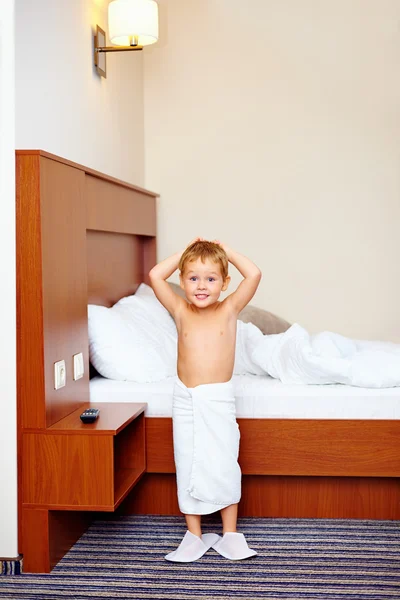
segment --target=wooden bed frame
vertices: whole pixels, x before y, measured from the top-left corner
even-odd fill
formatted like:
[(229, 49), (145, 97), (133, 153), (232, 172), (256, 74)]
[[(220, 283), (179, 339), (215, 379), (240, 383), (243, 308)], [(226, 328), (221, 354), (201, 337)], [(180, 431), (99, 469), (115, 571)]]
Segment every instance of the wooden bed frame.
[[(29, 435), (41, 435), (89, 401), (89, 377), (87, 303), (111, 306), (122, 297), (134, 293), (141, 281), (148, 282), (148, 272), (156, 260), (156, 194), (128, 184), (42, 151), (16, 151), (17, 210), (17, 322), (20, 551), (25, 554), (25, 570), (47, 571), (84, 530), (90, 520), (88, 512), (80, 513), (79, 503), (72, 512), (65, 507), (25, 502), (29, 495), (25, 449)], [(239, 514), (246, 516), (318, 518), (400, 519), (400, 421), (369, 420), (238, 419), (241, 432), (240, 462), (243, 474), (243, 493)], [(121, 514), (178, 514), (172, 445), (172, 423), (170, 418), (145, 418), (146, 473), (118, 509)], [(64, 358), (70, 363), (73, 354), (83, 351), (86, 376), (73, 382), (67, 366), (67, 387), (56, 391), (53, 384), (53, 363)], [(41, 547), (46, 556), (39, 561), (37, 541), (45, 529), (47, 536)], [(46, 486), (46, 472), (41, 483)]]

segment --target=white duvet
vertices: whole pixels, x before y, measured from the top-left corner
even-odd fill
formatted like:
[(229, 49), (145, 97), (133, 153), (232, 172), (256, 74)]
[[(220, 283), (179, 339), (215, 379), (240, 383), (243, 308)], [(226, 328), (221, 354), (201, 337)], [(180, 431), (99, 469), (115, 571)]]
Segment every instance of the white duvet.
[[(400, 387), (400, 344), (351, 340), (338, 334), (327, 332), (311, 335), (299, 325), (295, 323), (283, 334), (264, 335), (255, 325), (238, 321), (238, 330), (234, 374), (239, 375), (245, 374), (268, 375), (288, 384), (321, 384), (338, 383), (370, 388)], [(177, 349), (177, 333), (175, 323), (165, 308), (160, 304), (151, 288), (145, 284), (140, 284), (136, 294), (122, 299), (111, 308), (88, 305), (90, 361), (101, 375), (110, 379), (146, 383), (159, 381), (176, 375)]]
[(264, 335), (257, 327), (249, 323), (245, 324), (239, 321), (236, 352), (235, 374), (250, 373), (259, 375), (267, 374), (288, 384), (323, 384), (338, 383), (361, 387), (376, 388), (383, 388), (400, 386), (400, 345), (388, 342), (378, 342), (353, 340), (331, 332), (327, 332), (311, 335), (297, 323), (293, 325), (283, 334)]

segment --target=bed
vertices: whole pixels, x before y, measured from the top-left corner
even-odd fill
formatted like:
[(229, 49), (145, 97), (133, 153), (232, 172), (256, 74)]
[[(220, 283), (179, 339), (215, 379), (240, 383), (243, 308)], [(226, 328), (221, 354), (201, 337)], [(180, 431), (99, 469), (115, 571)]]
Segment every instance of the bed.
[[(239, 513), (249, 516), (399, 519), (399, 447), (398, 428), (400, 413), (400, 390), (396, 388), (378, 390), (357, 388), (343, 385), (310, 386), (286, 385), (267, 376), (240, 375), (233, 378), (237, 402), (237, 413), (241, 434), (240, 462), (243, 474), (243, 497)], [(125, 381), (115, 381), (96, 376), (90, 383), (91, 401), (99, 405), (112, 397), (122, 402), (140, 398), (148, 404), (146, 412), (146, 439), (147, 476), (134, 496), (125, 503), (122, 512), (151, 512), (173, 514), (179, 513), (175, 497), (175, 487), (171, 420), (173, 377), (160, 382), (141, 384)]]
[[(251, 385), (266, 393), (260, 413), (238, 413), (241, 436), (240, 463), (243, 475), (243, 495), (239, 514), (247, 516), (400, 519), (400, 444), (399, 389), (383, 390), (362, 390), (345, 386), (306, 386), (302, 389), (287, 389), (278, 381), (265, 379), (262, 383), (256, 378)], [(170, 414), (151, 414), (162, 387), (158, 384), (139, 388), (136, 396), (149, 403), (146, 419), (146, 475), (120, 509), (124, 513), (178, 514), (172, 444), (172, 422)], [(112, 267), (116, 256), (104, 240), (96, 249), (97, 261), (91, 260), (88, 272), (88, 302), (109, 307), (126, 294), (121, 291), (129, 285), (126, 276), (117, 275)], [(123, 398), (127, 385), (95, 380), (91, 384), (91, 401), (100, 402), (101, 387), (108, 388), (104, 397)], [(271, 390), (277, 399), (271, 412), (263, 412), (270, 403)], [(124, 252), (121, 247), (118, 254), (119, 263), (124, 264)], [(299, 407), (299, 396), (303, 395), (306, 409)], [(89, 249), (97, 234), (90, 231)], [(238, 386), (247, 387), (248, 380), (243, 378)], [(141, 280), (149, 284), (146, 271)], [(96, 282), (95, 290), (91, 290), (91, 278)], [(114, 288), (120, 290), (117, 298), (113, 292)], [(258, 402), (253, 399), (250, 403), (254, 407)], [(124, 219), (122, 211), (117, 217)]]
[[(33, 564), (32, 570), (40, 572), (59, 551), (47, 551), (57, 536), (64, 552), (73, 539), (64, 544), (74, 518), (78, 519), (79, 505), (74, 514), (46, 506), (24, 506), (24, 462), (22, 454), (24, 436), (44, 434), (56, 423), (84, 405), (91, 395), (92, 402), (100, 403), (102, 399), (122, 402), (124, 397), (149, 402), (145, 419), (146, 443), (146, 473), (119, 508), (122, 513), (178, 514), (172, 446), (172, 420), (167, 409), (172, 381), (130, 388), (124, 383), (89, 378), (88, 323), (88, 304), (111, 307), (122, 298), (134, 295), (142, 282), (149, 283), (147, 274), (156, 261), (156, 194), (147, 191), (42, 151), (17, 151), (17, 209), (18, 421), (20, 525), (20, 549), (35, 562), (38, 555), (37, 540), (47, 531), (42, 550), (43, 562)], [(239, 514), (247, 516), (400, 519), (400, 427), (398, 390), (362, 391), (341, 386), (308, 386), (304, 389), (285, 389), (277, 380), (242, 378), (237, 381), (239, 420), (241, 435), (240, 462), (243, 474), (243, 493)], [(54, 388), (54, 363), (63, 357), (67, 362), (67, 385), (59, 391)], [(71, 372), (72, 356), (83, 352), (84, 378), (73, 380)], [(76, 531), (75, 539), (84, 528), (83, 524)]]

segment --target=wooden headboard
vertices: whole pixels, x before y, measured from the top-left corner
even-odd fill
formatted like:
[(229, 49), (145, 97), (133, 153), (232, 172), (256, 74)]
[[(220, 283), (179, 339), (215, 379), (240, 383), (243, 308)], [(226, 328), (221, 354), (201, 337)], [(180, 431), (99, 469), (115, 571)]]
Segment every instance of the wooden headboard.
[[(88, 526), (88, 517), (78, 512), (58, 512), (30, 505), (32, 490), (39, 486), (28, 483), (31, 469), (27, 462), (29, 440), (41, 440), (51, 461), (53, 455), (42, 440), (52, 439), (51, 427), (89, 401), (89, 362), (87, 305), (92, 302), (109, 307), (122, 297), (134, 293), (141, 281), (147, 281), (148, 273), (156, 260), (156, 194), (39, 150), (16, 151), (16, 234), (17, 256), (17, 382), (19, 551), (28, 555), (30, 568), (34, 570), (49, 569), (49, 556), (55, 563)], [(56, 391), (54, 385), (54, 362), (65, 360), (66, 370), (66, 385)], [(73, 377), (73, 355), (81, 352), (84, 359), (84, 376), (76, 381)], [(46, 487), (46, 478), (40, 470), (46, 464), (39, 452), (38, 469), (40, 485)]]
[(139, 283), (148, 281), (148, 273), (156, 260), (156, 228), (155, 195), (125, 184), (111, 182), (102, 178), (87, 175), (85, 179), (87, 264), (88, 290), (88, 302), (108, 306), (112, 305), (121, 298), (135, 292)]
[[(18, 411), (20, 428), (47, 428), (89, 400), (89, 374), (87, 304), (92, 303), (111, 306), (122, 297), (134, 293), (140, 283), (147, 280), (149, 271), (156, 261), (156, 194), (40, 150), (18, 150), (16, 155), (17, 225), (17, 249)], [(65, 388), (54, 390), (54, 363), (62, 359), (66, 361), (67, 382)], [(72, 372), (72, 356), (81, 351), (84, 357), (85, 376), (74, 382)]]

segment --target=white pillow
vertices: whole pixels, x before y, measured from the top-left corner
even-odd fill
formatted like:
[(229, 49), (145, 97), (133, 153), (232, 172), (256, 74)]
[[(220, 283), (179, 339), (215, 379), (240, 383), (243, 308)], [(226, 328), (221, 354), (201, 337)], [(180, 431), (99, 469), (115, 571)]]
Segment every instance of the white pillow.
[[(174, 320), (156, 297), (151, 287), (142, 283), (134, 295), (123, 298), (111, 308), (93, 305), (88, 305), (89, 343), (89, 354), (91, 362), (100, 375), (110, 379), (133, 381), (143, 383), (159, 381), (177, 374), (177, 332)], [(259, 329), (250, 323), (245, 324), (238, 320), (234, 374), (264, 374), (251, 359), (249, 350), (257, 339), (263, 335)]]
[[(135, 299), (140, 300), (140, 306), (145, 307), (146, 312), (153, 311), (157, 320), (168, 328), (172, 326), (175, 328), (175, 324), (173, 319), (170, 314), (157, 298), (151, 286), (141, 282), (135, 294)], [(124, 300), (123, 298), (120, 302)]]
[(93, 305), (88, 305), (89, 349), (90, 361), (100, 374), (110, 379), (135, 381), (141, 383), (158, 381), (176, 375), (177, 353), (177, 335), (175, 323), (169, 313), (159, 302), (149, 286), (141, 283), (135, 295), (123, 298), (111, 308)]

